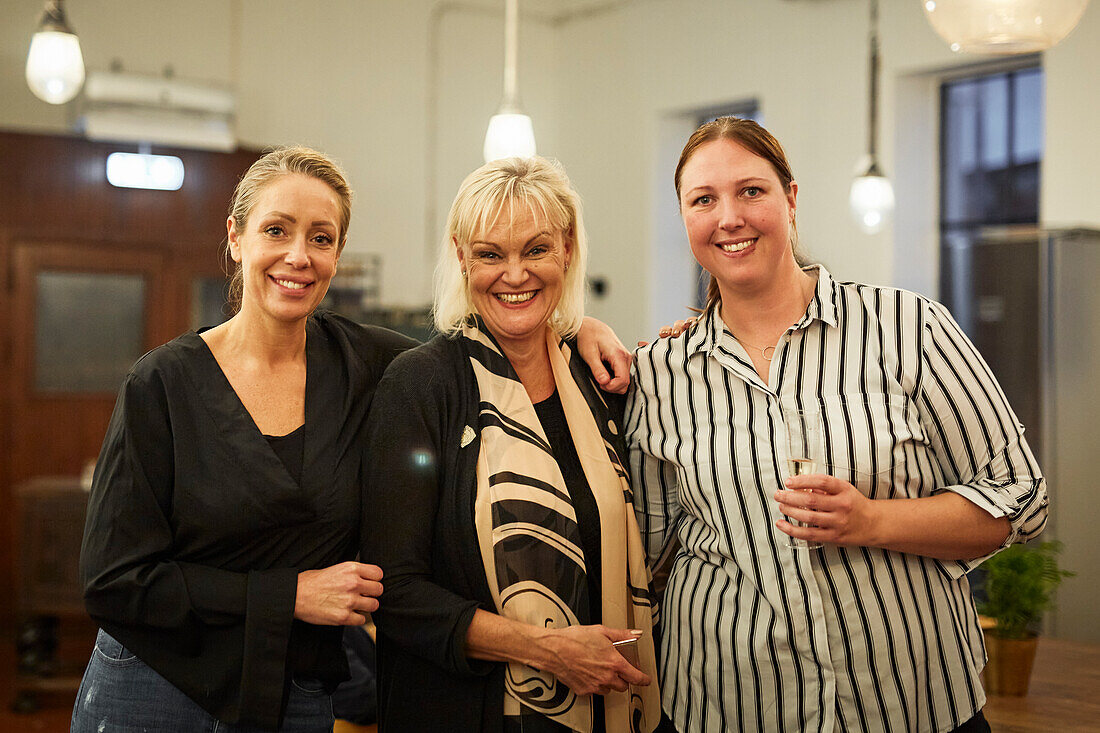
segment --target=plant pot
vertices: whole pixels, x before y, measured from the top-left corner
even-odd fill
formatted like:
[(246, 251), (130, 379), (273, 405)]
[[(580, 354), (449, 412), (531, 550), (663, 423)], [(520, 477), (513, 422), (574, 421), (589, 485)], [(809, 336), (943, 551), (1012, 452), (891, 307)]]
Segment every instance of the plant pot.
[(988, 663), (984, 672), (984, 677), (987, 693), (994, 695), (1022, 696), (1027, 694), (1033, 664), (1037, 646), (1037, 636), (1032, 636), (1025, 639), (1007, 639), (997, 636), (993, 630), (986, 630), (984, 635), (988, 658)]

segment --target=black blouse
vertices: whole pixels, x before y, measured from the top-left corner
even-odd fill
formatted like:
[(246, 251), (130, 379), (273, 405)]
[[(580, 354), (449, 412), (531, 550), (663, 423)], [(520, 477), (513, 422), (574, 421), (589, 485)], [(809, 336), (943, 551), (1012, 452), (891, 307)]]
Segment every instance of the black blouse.
[(200, 335), (190, 332), (148, 353), (130, 370), (119, 394), (94, 475), (81, 556), (86, 608), (99, 625), (207, 711), (224, 722), (277, 728), (281, 722), (289, 666), (325, 671), (324, 681), (333, 685), (347, 674), (340, 645), (342, 628), (294, 624), (306, 648), (292, 646), (291, 633), (298, 572), (354, 559), (357, 550), (363, 468), (361, 430), (379, 378), (394, 356), (415, 342), (385, 329), (361, 327), (338, 316), (318, 312), (307, 321), (305, 419), (300, 482), (293, 478), (245, 409)]

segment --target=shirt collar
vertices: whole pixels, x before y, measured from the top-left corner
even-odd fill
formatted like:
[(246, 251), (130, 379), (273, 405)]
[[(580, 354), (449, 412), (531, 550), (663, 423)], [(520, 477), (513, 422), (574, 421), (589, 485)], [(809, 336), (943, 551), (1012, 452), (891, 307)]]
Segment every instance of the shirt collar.
[(805, 266), (803, 270), (812, 274), (815, 270), (817, 274), (817, 283), (814, 295), (809, 304), (805, 315), (797, 324), (799, 328), (806, 326), (814, 319), (818, 319), (829, 325), (834, 327), (838, 325), (838, 286), (826, 268), (820, 264)]
[[(837, 312), (838, 287), (831, 275), (822, 264), (805, 266), (803, 270), (817, 275), (817, 282), (814, 294), (803, 317), (795, 324), (796, 328), (805, 328), (815, 319), (834, 327), (838, 325)], [(728, 333), (722, 320), (718, 314), (718, 308), (714, 307), (705, 312), (701, 319), (689, 333), (686, 344), (688, 353), (704, 352), (711, 353), (721, 342), (723, 333)]]

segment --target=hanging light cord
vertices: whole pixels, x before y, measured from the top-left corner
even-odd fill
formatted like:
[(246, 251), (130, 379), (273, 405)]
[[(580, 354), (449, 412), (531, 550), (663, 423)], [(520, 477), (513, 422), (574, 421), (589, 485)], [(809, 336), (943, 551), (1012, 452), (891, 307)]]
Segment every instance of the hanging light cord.
[(518, 0), (505, 0), (505, 32), (503, 97), (501, 111), (512, 111), (518, 108), (517, 88), (518, 26)]
[(47, 0), (44, 6), (43, 14), (38, 28), (39, 32), (56, 32), (72, 34), (74, 33), (67, 23), (62, 5), (62, 0)]
[(870, 47), (869, 100), (868, 151), (870, 158), (870, 167), (868, 174), (879, 175), (877, 161), (878, 86), (880, 60), (879, 55), (878, 18), (878, 0), (870, 0)]

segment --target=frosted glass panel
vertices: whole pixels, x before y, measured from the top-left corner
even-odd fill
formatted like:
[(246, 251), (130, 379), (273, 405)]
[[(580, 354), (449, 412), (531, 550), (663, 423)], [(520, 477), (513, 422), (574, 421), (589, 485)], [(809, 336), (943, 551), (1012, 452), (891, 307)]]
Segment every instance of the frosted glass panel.
[(204, 327), (214, 327), (228, 319), (227, 313), (228, 281), (223, 277), (196, 277), (192, 282), (190, 326), (194, 331)]
[(129, 368), (143, 354), (145, 282), (141, 275), (57, 272), (44, 271), (37, 274), (35, 340), (35, 389), (41, 392), (116, 392)]

